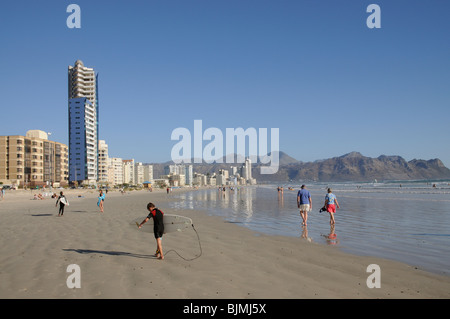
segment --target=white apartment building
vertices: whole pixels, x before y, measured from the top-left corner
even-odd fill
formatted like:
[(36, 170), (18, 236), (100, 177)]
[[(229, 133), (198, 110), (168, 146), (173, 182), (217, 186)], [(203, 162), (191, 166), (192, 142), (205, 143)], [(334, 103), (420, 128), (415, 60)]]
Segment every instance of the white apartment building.
[(109, 158), (108, 160), (109, 164), (108, 168), (109, 172), (109, 184), (112, 185), (120, 185), (124, 183), (123, 178), (123, 162), (122, 158)]
[(220, 168), (219, 173), (216, 177), (216, 185), (220, 186), (227, 185), (228, 183), (229, 174), (228, 170), (222, 169), (221, 170)]
[(134, 166), (134, 178), (135, 184), (140, 185), (142, 185), (145, 180), (144, 177), (144, 166), (142, 162), (136, 162)]
[(134, 159), (129, 159), (131, 160), (123, 160), (123, 183), (134, 185), (135, 185), (135, 166)]
[(144, 164), (140, 162), (134, 162), (134, 159), (128, 160), (124, 160), (121, 158), (108, 158), (108, 184), (111, 186), (125, 184), (137, 185), (141, 185), (145, 182), (153, 183), (154, 180), (153, 175), (153, 166), (148, 164)]
[(108, 146), (104, 140), (99, 140), (98, 151), (98, 180), (99, 184), (104, 185), (108, 184), (109, 182), (109, 172), (108, 168), (109, 164), (108, 157)]
[(68, 99), (85, 97), (88, 98), (91, 103), (98, 112), (98, 74), (96, 74), (94, 69), (86, 67), (80, 59), (75, 62), (75, 66), (68, 66), (68, 80), (69, 88)]
[(194, 181), (193, 165), (175, 164), (171, 164), (173, 165), (168, 165), (164, 167), (164, 171), (166, 176), (173, 175), (177, 175), (182, 176), (179, 181), (179, 186), (183, 186), (187, 185), (192, 186)]
[(148, 182), (153, 183), (154, 179), (153, 174), (153, 165), (145, 164), (144, 166), (143, 164), (144, 170), (144, 182)]

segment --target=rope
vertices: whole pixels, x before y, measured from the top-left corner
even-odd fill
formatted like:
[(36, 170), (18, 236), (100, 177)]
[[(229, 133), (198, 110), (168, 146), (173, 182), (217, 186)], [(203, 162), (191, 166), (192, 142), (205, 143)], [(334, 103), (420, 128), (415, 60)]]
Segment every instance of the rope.
[(188, 259), (180, 255), (176, 250), (172, 249), (164, 253), (164, 255), (166, 255), (170, 252), (174, 252), (175, 253), (181, 258), (186, 261), (190, 261), (194, 260), (198, 258), (202, 255), (202, 249), (200, 239), (198, 233), (195, 228), (193, 224), (191, 224), (193, 229), (195, 232), (197, 236), (198, 241), (200, 250), (200, 254), (194, 258)]

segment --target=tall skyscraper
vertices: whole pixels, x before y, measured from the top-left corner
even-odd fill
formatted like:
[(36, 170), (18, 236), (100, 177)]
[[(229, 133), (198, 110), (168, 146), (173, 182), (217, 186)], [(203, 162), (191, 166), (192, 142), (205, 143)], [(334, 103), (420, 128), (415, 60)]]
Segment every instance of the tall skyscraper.
[(243, 176), (246, 180), (247, 181), (252, 179), (251, 165), (251, 161), (249, 157), (245, 159), (245, 162), (243, 166)]
[(245, 161), (241, 168), (241, 176), (244, 179), (245, 183), (253, 185), (254, 184), (256, 184), (256, 180), (252, 177), (252, 165), (250, 157), (246, 157)]
[(69, 178), (70, 182), (77, 182), (80, 184), (95, 184), (98, 179), (98, 167), (99, 123), (98, 118), (99, 114), (98, 99), (98, 76), (92, 68), (85, 67), (82, 61), (77, 60), (74, 66), (68, 66), (69, 129)]
[(192, 186), (193, 182), (193, 165), (187, 165), (185, 169), (186, 180), (186, 184), (190, 186)]
[(81, 60), (77, 60), (75, 63), (75, 66), (68, 66), (68, 99), (76, 98), (85, 97), (89, 99), (89, 100), (96, 110), (98, 116), (98, 74), (96, 74), (93, 68), (85, 67)]

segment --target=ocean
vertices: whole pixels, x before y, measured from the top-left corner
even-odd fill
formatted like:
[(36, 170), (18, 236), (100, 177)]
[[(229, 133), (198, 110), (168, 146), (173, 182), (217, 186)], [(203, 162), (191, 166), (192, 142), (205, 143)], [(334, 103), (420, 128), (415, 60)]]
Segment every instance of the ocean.
[[(450, 181), (399, 181), (378, 183), (315, 183), (306, 185), (312, 196), (313, 209), (309, 213), (307, 227), (300, 226), (302, 222), (296, 202), (296, 197), (301, 185), (263, 185), (239, 187), (233, 191), (227, 188), (225, 192), (217, 188), (205, 189), (170, 195), (175, 200), (170, 203), (172, 208), (178, 208), (198, 210), (206, 210), (208, 214), (221, 216), (228, 222), (237, 224), (263, 234), (300, 237), (306, 240), (326, 245), (332, 245), (347, 252), (359, 255), (374, 256), (403, 262), (421, 269), (439, 274), (450, 275)], [(328, 186), (332, 188), (341, 207), (335, 214), (336, 223), (334, 227), (330, 226), (328, 212), (318, 213), (323, 204)], [(283, 196), (277, 190), (277, 186), (284, 186)], [(294, 189), (289, 191), (288, 186)]]

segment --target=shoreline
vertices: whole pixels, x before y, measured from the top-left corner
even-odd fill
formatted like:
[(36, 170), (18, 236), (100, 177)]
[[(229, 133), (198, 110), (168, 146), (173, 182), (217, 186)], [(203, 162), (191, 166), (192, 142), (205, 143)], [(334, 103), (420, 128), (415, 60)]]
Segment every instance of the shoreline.
[[(8, 192), (4, 201), (0, 201), (0, 241), (1, 245), (0, 264), (1, 298), (107, 298), (234, 299), (365, 298), (450, 298), (450, 278), (420, 270), (402, 263), (386, 259), (349, 254), (328, 246), (291, 237), (265, 235), (226, 221), (221, 217), (208, 215), (206, 211), (168, 208), (172, 196), (154, 188), (153, 192), (143, 191), (133, 191), (123, 195), (113, 191), (108, 193), (105, 203), (105, 213), (100, 213), (96, 204), (97, 190), (63, 190), (71, 205), (66, 207), (64, 217), (57, 217), (56, 199), (31, 200), (25, 200), (21, 194)], [(134, 218), (147, 215), (145, 207), (150, 200), (165, 213), (183, 215), (192, 219), (200, 239), (200, 244), (193, 231), (164, 234), (163, 239), (163, 248), (166, 252), (164, 262), (152, 258), (156, 244), (152, 234), (140, 233), (128, 224)], [(81, 272), (81, 288), (68, 288), (66, 282), (69, 274), (66, 270), (69, 264), (79, 265)], [(367, 288), (367, 280), (370, 275), (366, 268), (372, 264), (379, 264), (381, 272), (381, 288)], [(202, 251), (201, 257), (186, 262), (178, 254), (188, 259), (195, 258)], [(189, 191), (194, 189), (176, 189), (174, 193)]]
[[(321, 215), (312, 213), (308, 228), (298, 225), (297, 222), (301, 221), (294, 203), (296, 192), (286, 192), (280, 208), (280, 197), (278, 193), (278, 208), (275, 201), (275, 205), (271, 206), (273, 201), (265, 204), (258, 204), (273, 195), (270, 188), (262, 187), (265, 191), (264, 196), (257, 195), (260, 189), (250, 195), (246, 194), (244, 201), (249, 195), (254, 201), (251, 207), (252, 212), (248, 211), (245, 204), (241, 205), (242, 197), (227, 192), (228, 199), (224, 205), (219, 204), (220, 200), (215, 198), (214, 191), (204, 190), (200, 193), (208, 195), (197, 195), (193, 192), (186, 196), (181, 195), (185, 201), (185, 207), (208, 210), (208, 214), (221, 217), (230, 222), (262, 234), (278, 236), (282, 236), (307, 239), (323, 245), (334, 245), (337, 249), (350, 254), (361, 256), (378, 257), (404, 263), (416, 268), (439, 275), (449, 276), (446, 250), (442, 250), (442, 246), (427, 245), (433, 252), (428, 254), (425, 247), (414, 247), (404, 240), (409, 234), (402, 232), (391, 234), (391, 246), (384, 238), (379, 238), (372, 232), (372, 237), (359, 240), (360, 232), (348, 228), (355, 216), (351, 213), (339, 213), (339, 223), (338, 227), (330, 229), (327, 221), (320, 221)], [(319, 189), (313, 188), (312, 193), (315, 198), (313, 206), (319, 207), (320, 201), (315, 199), (321, 198)], [(277, 212), (276, 216), (282, 217), (271, 216), (269, 206)], [(340, 188), (340, 198), (349, 196)], [(359, 227), (367, 227), (367, 221), (360, 222)], [(329, 237), (330, 233), (336, 231), (339, 236)], [(376, 224), (370, 224), (374, 227), (380, 227), (380, 223)], [(356, 190), (359, 198), (360, 189)], [(389, 232), (396, 231), (390, 228)]]

